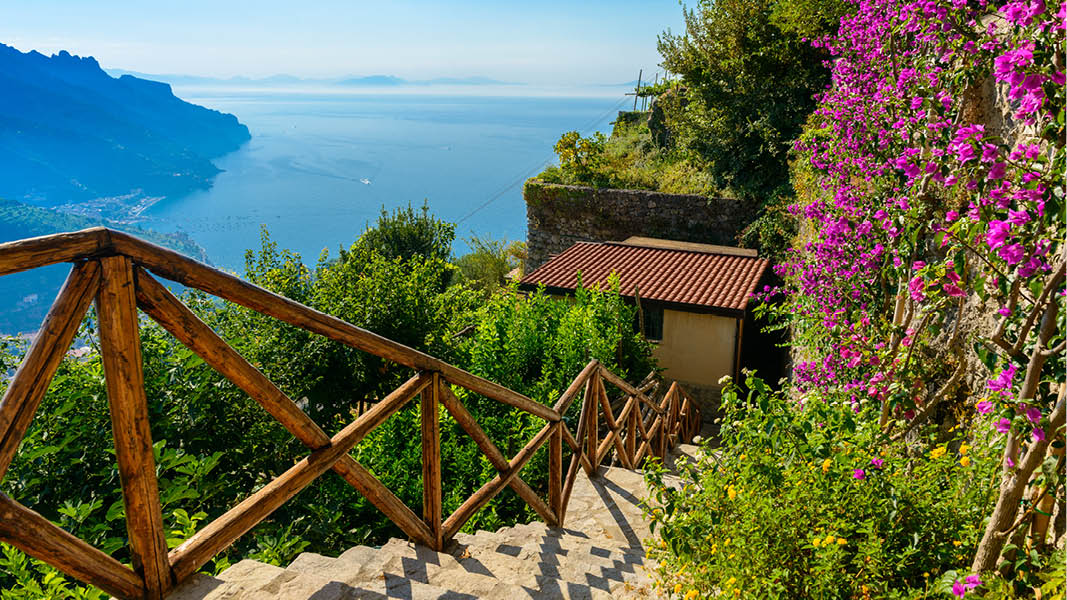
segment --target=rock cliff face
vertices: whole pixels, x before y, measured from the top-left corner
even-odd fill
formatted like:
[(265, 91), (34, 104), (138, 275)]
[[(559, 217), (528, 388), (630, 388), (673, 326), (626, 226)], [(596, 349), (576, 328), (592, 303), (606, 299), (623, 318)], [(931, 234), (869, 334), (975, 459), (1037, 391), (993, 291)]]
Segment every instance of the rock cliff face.
[(34, 52), (24, 53), (0, 43), (0, 196), (44, 206), (67, 204), (98, 198), (128, 195), (165, 196), (207, 187), (219, 170), (210, 160), (234, 150), (250, 138), (249, 131), (236, 117), (185, 102), (174, 96), (169, 85), (125, 75), (116, 79), (104, 72), (94, 58), (73, 56), (65, 51), (50, 57)]

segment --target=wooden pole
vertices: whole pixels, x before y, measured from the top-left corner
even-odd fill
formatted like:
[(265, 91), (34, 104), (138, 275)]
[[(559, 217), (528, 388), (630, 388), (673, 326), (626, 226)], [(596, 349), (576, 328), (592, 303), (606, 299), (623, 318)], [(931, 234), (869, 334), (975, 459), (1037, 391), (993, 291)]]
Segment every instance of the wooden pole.
[(173, 585), (174, 581), (167, 559), (167, 547), (160, 506), (147, 403), (144, 387), (141, 351), (132, 264), (126, 256), (114, 256), (100, 259), (102, 279), (97, 301), (101, 355), (106, 381), (116, 454), (124, 501), (131, 554), (135, 571), (143, 576), (147, 599), (162, 599)]
[(633, 110), (636, 111), (637, 109), (637, 104), (639, 96), (638, 95), (640, 92), (641, 81), (643, 73), (643, 69), (639, 69), (639, 75), (635, 89), (635, 94), (634, 106)]
[(423, 390), (421, 394), (422, 469), (423, 483), (423, 520), (433, 533), (433, 549), (439, 551), (443, 550), (442, 525), (442, 492), (439, 413), (439, 392), (441, 381), (439, 374), (434, 373), (432, 383)]
[[(562, 504), (562, 467), (563, 421), (555, 423), (549, 445), (549, 461), (548, 466), (549, 474), (549, 504), (558, 520), (563, 513)], [(556, 525), (562, 526), (561, 522)]]
[(592, 384), (590, 392), (591, 396), (587, 395), (585, 399), (585, 404), (588, 411), (586, 424), (587, 430), (587, 447), (586, 452), (593, 467), (593, 471), (588, 475), (591, 477), (596, 477), (599, 464), (597, 460), (598, 438), (598, 403), (599, 388), (601, 384), (601, 378), (598, 370), (591, 380)]

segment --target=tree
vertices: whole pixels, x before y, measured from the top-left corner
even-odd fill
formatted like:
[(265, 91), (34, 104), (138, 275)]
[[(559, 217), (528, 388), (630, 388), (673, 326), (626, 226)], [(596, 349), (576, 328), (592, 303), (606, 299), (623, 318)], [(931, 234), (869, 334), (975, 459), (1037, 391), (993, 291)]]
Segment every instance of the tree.
[(455, 264), (458, 269), (456, 280), (485, 293), (491, 293), (506, 284), (506, 277), (509, 272), (522, 266), (526, 255), (526, 243), (516, 241), (508, 243), (502, 240), (472, 236), (468, 241), (471, 251), (455, 260)]
[(686, 31), (683, 36), (666, 32), (658, 38), (664, 67), (680, 76), (684, 93), (665, 98), (668, 125), (680, 145), (705, 161), (717, 187), (730, 190), (741, 197), (764, 201), (780, 194), (789, 194), (787, 155), (806, 118), (816, 106), (814, 95), (829, 83), (825, 51), (813, 47), (792, 30), (783, 28), (775, 17), (776, 3), (771, 0), (707, 0), (691, 11), (685, 11)]
[[(417, 211), (410, 204), (405, 208), (396, 208), (391, 214), (383, 207), (375, 225), (367, 228), (357, 241), (353, 248), (373, 250), (387, 259), (401, 258), (408, 259), (417, 256), (447, 260), (451, 254), (451, 246), (455, 236), (455, 225), (441, 220), (430, 214), (426, 201)], [(346, 253), (342, 250), (341, 261), (345, 259)]]

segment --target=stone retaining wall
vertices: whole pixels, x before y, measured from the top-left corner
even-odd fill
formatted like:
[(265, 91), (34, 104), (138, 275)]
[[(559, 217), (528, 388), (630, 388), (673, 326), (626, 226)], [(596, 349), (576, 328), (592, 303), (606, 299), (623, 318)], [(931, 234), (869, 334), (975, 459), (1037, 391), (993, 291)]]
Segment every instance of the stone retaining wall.
[(751, 222), (756, 213), (756, 207), (731, 198), (708, 198), (697, 195), (671, 194), (642, 190), (600, 189), (590, 187), (553, 184), (530, 178), (524, 186), (524, 197), (527, 208), (528, 230), (528, 257), (525, 272), (531, 271), (579, 241), (621, 241), (633, 236), (654, 237), (681, 241), (734, 246), (741, 230)]

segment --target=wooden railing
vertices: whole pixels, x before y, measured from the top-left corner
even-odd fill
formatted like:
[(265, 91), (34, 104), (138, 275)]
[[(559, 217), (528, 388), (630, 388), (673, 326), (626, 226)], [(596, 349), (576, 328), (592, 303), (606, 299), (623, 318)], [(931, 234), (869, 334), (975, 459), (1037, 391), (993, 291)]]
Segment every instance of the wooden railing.
[[(593, 360), (586, 366), (552, 407), (403, 345), (270, 292), (173, 252), (116, 231), (99, 228), (0, 244), (0, 276), (60, 262), (74, 263), (70, 273), (0, 402), (0, 476), (2, 480), (58, 366), (73, 341), (90, 302), (96, 301), (100, 343), (125, 511), (132, 569), (70, 534), (32, 510), (0, 492), (0, 539), (72, 576), (121, 598), (161, 598), (322, 474), (332, 470), (362, 494), (404, 532), (419, 543), (440, 550), (473, 515), (505, 487), (511, 487), (547, 524), (562, 525), (578, 467), (593, 475), (611, 453), (624, 467), (637, 468), (648, 456), (662, 456), (680, 439), (695, 435), (701, 421), (698, 407), (676, 383), (658, 403)], [(138, 308), (246, 393), (311, 451), (304, 459), (168, 552), (161, 512), (142, 371)], [(260, 371), (242, 357), (154, 277), (160, 276), (416, 370), (414, 376), (331, 437)], [(348, 453), (365, 437), (416, 396), (420, 396), (424, 498), (420, 517)], [(439, 405), (444, 407), (499, 472), (445, 519), (442, 514)], [(542, 418), (546, 425), (510, 460), (503, 455), (452, 391), (454, 385)], [(546, 503), (517, 474), (545, 443), (549, 450), (549, 486)], [(584, 389), (575, 438), (563, 417)], [(605, 384), (622, 390), (622, 409), (614, 413)], [(573, 450), (566, 472), (562, 463), (564, 442)]]

